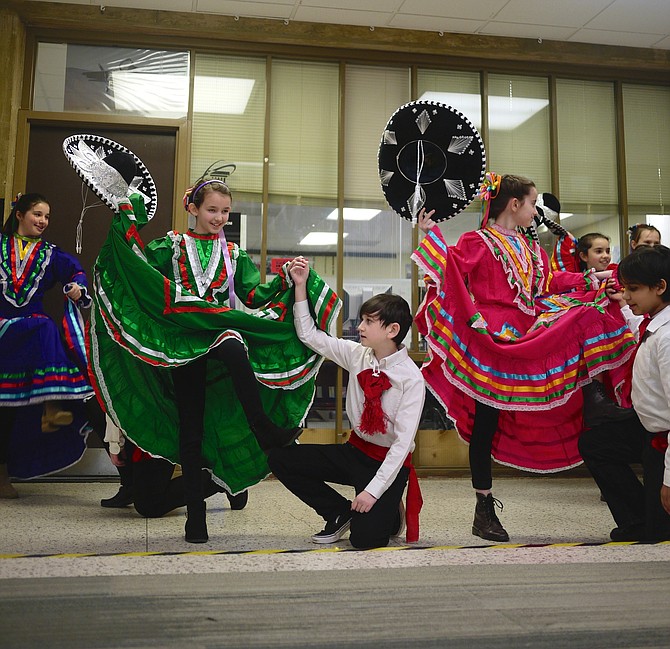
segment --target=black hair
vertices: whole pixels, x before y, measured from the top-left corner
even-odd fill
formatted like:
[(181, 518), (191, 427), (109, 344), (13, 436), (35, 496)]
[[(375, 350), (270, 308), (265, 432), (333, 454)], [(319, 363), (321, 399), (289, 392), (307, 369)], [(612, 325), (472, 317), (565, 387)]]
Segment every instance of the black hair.
[(581, 258), (580, 253), (587, 255), (589, 250), (593, 247), (594, 240), (600, 238), (604, 239), (611, 243), (611, 238), (603, 233), (592, 232), (581, 236), (578, 240), (576, 246), (576, 254), (578, 263), (581, 270), (587, 270), (587, 263)]
[(533, 181), (524, 177), (507, 174), (501, 177), (500, 185), (497, 193), (495, 197), (491, 199), (490, 203), (489, 218), (494, 219), (502, 213), (512, 198), (516, 198), (522, 202), (530, 194), (531, 190), (536, 185)]
[(2, 229), (2, 233), (6, 235), (12, 235), (15, 231), (18, 217), (16, 215), (19, 213), (24, 214), (31, 209), (35, 205), (39, 203), (45, 203), (49, 206), (49, 202), (44, 195), (37, 193), (26, 193), (28, 194), (19, 195), (16, 201), (13, 205), (11, 212), (8, 218), (5, 222)]
[(361, 307), (359, 313), (360, 318), (365, 315), (377, 317), (382, 326), (388, 326), (394, 323), (398, 323), (400, 328), (399, 332), (393, 339), (396, 345), (400, 345), (404, 339), (411, 326), (413, 319), (409, 305), (406, 300), (398, 295), (385, 293), (376, 295), (364, 302)]
[(619, 281), (624, 284), (638, 284), (652, 288), (658, 286), (663, 279), (667, 286), (660, 298), (665, 302), (670, 302), (670, 248), (663, 245), (653, 246), (641, 245), (621, 261), (618, 268)]

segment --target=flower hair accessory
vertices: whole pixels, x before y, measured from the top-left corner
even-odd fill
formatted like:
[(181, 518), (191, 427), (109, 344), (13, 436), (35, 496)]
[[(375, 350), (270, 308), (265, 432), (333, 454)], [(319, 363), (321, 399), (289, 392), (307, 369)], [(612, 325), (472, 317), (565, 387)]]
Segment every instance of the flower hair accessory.
[(484, 228), (488, 222), (491, 200), (495, 198), (499, 193), (502, 177), (502, 176), (493, 172), (486, 172), (484, 180), (480, 187), (478, 196), (482, 201), (482, 222), (480, 227)]

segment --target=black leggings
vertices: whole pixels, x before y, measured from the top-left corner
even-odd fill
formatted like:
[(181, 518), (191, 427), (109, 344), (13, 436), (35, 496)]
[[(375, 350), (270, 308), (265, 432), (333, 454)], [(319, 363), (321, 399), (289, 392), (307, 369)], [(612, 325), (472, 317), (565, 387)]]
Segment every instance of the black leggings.
[(243, 344), (235, 338), (230, 338), (203, 356), (183, 366), (174, 368), (172, 374), (179, 417), (179, 442), (180, 460), (184, 482), (186, 505), (193, 505), (203, 501), (205, 496), (201, 474), (202, 464), (202, 445), (204, 430), (204, 417), (207, 361), (210, 359), (222, 362), (227, 366), (236, 393), (249, 423), (252, 424), (265, 416), (256, 379)]
[(475, 400), (475, 415), (469, 449), (469, 461), (473, 488), (481, 490), (489, 490), (492, 486), (492, 465), (491, 454), (493, 437), (497, 429), (499, 410)]

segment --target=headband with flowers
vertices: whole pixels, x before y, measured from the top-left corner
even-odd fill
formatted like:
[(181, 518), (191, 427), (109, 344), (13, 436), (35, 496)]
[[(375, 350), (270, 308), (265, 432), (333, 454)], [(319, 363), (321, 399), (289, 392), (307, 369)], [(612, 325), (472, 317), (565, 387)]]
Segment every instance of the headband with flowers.
[(486, 172), (484, 180), (480, 187), (478, 196), (482, 201), (482, 222), (480, 228), (486, 227), (489, 215), (491, 200), (495, 198), (498, 195), (500, 188), (502, 176), (493, 172)]

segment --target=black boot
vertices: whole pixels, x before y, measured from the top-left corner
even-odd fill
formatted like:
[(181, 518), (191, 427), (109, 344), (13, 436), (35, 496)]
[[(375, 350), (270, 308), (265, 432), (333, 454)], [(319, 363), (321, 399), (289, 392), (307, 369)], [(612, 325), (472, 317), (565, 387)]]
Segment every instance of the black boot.
[(226, 493), (227, 498), (229, 502), (231, 510), (242, 510), (247, 505), (248, 501), (248, 491), (246, 490), (234, 495), (232, 495), (227, 492)]
[(100, 505), (105, 508), (124, 508), (134, 503), (134, 495), (133, 488), (123, 485), (121, 485), (116, 495), (106, 499), (101, 499)]
[(185, 540), (190, 543), (205, 543), (209, 540), (206, 522), (206, 505), (204, 501), (195, 504), (187, 505), (187, 520), (185, 526)]
[(635, 411), (631, 408), (623, 408), (619, 406), (608, 396), (602, 383), (595, 380), (583, 387), (583, 396), (584, 400), (583, 409), (583, 413), (584, 425), (589, 428), (608, 422), (625, 420), (633, 416)]
[(495, 506), (498, 506), (502, 512), (503, 506), (499, 500), (493, 498), (492, 494), (483, 495), (485, 494), (476, 493), (477, 501), (472, 529), (472, 534), (487, 540), (505, 542), (509, 541), (509, 537), (506, 531), (502, 526), (495, 512)]

